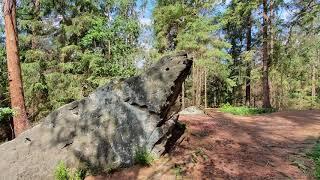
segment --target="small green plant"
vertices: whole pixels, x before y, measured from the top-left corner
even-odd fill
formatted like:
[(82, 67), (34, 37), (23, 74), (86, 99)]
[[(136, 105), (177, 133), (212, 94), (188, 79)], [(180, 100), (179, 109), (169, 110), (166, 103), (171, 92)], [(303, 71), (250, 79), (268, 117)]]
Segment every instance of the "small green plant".
[(315, 165), (314, 171), (314, 175), (316, 179), (320, 180), (320, 142), (318, 141), (312, 149), (311, 152), (307, 153), (307, 156), (312, 159)]
[(271, 108), (254, 108), (243, 106), (235, 107), (227, 103), (228, 104), (223, 105), (220, 109), (220, 111), (233, 114), (236, 115), (240, 115), (244, 116), (260, 114), (269, 113), (275, 112), (275, 109)]
[(71, 177), (71, 180), (83, 180), (84, 179), (86, 175), (86, 171), (82, 169), (77, 169), (73, 174)]
[(154, 160), (154, 156), (149, 152), (148, 151), (146, 148), (138, 148), (135, 154), (134, 159), (135, 163), (138, 164), (145, 166), (150, 166)]
[(182, 167), (180, 166), (182, 165), (176, 164), (175, 165), (173, 169), (174, 173), (175, 173), (176, 179), (180, 179), (182, 175), (183, 171)]
[(56, 180), (82, 180), (84, 179), (86, 175), (86, 171), (82, 169), (78, 169), (75, 171), (70, 170), (72, 169), (67, 168), (64, 162), (62, 161), (60, 161), (57, 166), (55, 170), (55, 175), (54, 173), (55, 179)]
[(0, 108), (0, 121), (7, 119), (9, 119), (9, 118), (14, 116), (15, 113), (14, 110), (10, 109), (12, 108), (6, 107), (4, 108)]
[(62, 161), (60, 161), (55, 170), (55, 180), (68, 180), (69, 178), (69, 173), (67, 168), (64, 162)]

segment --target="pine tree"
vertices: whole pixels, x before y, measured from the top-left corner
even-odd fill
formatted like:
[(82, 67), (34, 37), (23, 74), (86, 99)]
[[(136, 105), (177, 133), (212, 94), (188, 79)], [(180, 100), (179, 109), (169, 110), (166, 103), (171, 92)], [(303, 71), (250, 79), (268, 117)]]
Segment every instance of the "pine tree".
[(3, 11), (5, 22), (6, 47), (7, 57), (7, 61), (9, 84), (10, 93), (11, 107), (16, 111), (16, 115), (13, 118), (14, 130), (16, 137), (29, 127), (26, 111), (24, 97), (23, 86), (22, 81), (20, 64), (18, 50), (18, 36), (16, 26), (16, 0), (5, 0), (3, 3)]
[[(181, 50), (189, 52), (194, 58), (194, 66), (192, 70), (192, 88), (191, 92), (192, 96), (192, 105), (201, 106), (206, 98), (202, 96), (206, 93), (205, 86), (206, 84), (207, 76), (214, 71), (214, 67), (220, 63), (216, 61), (229, 59), (228, 54), (222, 49), (229, 46), (229, 44), (220, 39), (215, 37), (215, 33), (219, 30), (219, 23), (214, 23), (215, 19), (210, 16), (210, 13), (214, 7), (216, 1), (205, 1), (207, 2), (199, 1), (158, 1), (154, 13), (154, 17), (156, 40), (156, 46), (160, 53), (173, 51), (176, 50), (181, 51)], [(208, 71), (208, 74), (203, 72)]]
[(263, 0), (263, 14), (262, 19), (263, 17), (263, 22), (262, 27), (263, 25), (263, 39), (262, 56), (263, 62), (262, 69), (262, 73), (263, 95), (263, 107), (266, 108), (271, 108), (270, 97), (269, 77), (269, 63), (268, 42), (268, 24), (269, 20), (268, 13), (268, 2), (267, 0)]

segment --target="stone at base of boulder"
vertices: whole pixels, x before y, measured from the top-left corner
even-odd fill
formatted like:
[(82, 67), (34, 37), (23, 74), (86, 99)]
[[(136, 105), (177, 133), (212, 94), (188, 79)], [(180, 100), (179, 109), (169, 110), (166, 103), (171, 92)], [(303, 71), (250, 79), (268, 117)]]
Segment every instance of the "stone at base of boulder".
[(205, 114), (204, 111), (195, 106), (192, 106), (188, 107), (179, 112), (180, 115), (198, 115)]

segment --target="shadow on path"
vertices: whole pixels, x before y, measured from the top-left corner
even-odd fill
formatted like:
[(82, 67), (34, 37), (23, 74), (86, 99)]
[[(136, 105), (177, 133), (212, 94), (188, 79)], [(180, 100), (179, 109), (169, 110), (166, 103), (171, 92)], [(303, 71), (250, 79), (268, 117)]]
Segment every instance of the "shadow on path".
[(136, 166), (131, 168), (122, 170), (109, 175), (107, 179), (113, 179), (117, 177), (125, 177), (125, 179), (175, 179), (178, 177), (189, 179), (298, 179), (313, 179), (308, 174), (308, 169), (302, 170), (294, 165), (299, 161), (304, 161), (308, 166), (308, 162), (304, 155), (306, 150), (312, 147), (314, 143), (320, 135), (320, 111), (313, 110), (307, 111), (296, 111), (280, 112), (257, 116), (244, 117), (221, 113), (215, 110), (209, 110), (206, 115), (186, 116), (180, 116), (180, 121), (187, 123), (187, 132), (182, 143), (168, 156), (158, 160), (150, 167), (140, 167)]

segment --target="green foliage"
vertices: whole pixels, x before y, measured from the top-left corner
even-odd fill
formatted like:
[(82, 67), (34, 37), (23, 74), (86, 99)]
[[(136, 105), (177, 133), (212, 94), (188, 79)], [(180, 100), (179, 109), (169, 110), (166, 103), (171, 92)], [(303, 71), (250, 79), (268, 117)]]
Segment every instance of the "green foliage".
[(312, 159), (315, 165), (314, 171), (314, 175), (316, 179), (320, 179), (320, 142), (317, 142), (313, 148), (312, 148), (311, 152), (307, 153), (307, 156)]
[(12, 117), (13, 117), (15, 113), (14, 110), (10, 109), (12, 108), (4, 107), (6, 108), (0, 108), (0, 121), (7, 120)]
[(6, 56), (4, 47), (1, 44), (0, 46), (0, 107), (7, 106), (9, 106), (8, 93), (8, 88), (7, 90), (8, 85), (8, 81), (7, 66), (5, 55)]
[(46, 60), (46, 56), (45, 52), (44, 52), (40, 50), (27, 50), (24, 55), (25, 57), (25, 62), (31, 63), (30, 62), (44, 61)]
[(69, 179), (69, 175), (68, 170), (64, 162), (62, 161), (60, 161), (55, 170), (55, 179), (58, 180), (67, 180)]
[(136, 164), (141, 164), (139, 165), (147, 166), (151, 165), (154, 160), (154, 156), (145, 148), (138, 148), (135, 153), (134, 160)]
[(259, 108), (254, 108), (242, 106), (240, 107), (236, 107), (230, 105), (230, 104), (226, 104), (219, 108), (220, 111), (233, 114), (235, 115), (239, 115), (244, 116), (260, 114), (269, 113), (275, 112), (275, 109)]
[(86, 171), (85, 171), (81, 169), (77, 169), (76, 171), (72, 171), (71, 169), (67, 168), (64, 162), (62, 161), (60, 161), (56, 167), (55, 170), (54, 174), (55, 180), (82, 180), (84, 179), (86, 175)]
[(81, 51), (79, 46), (75, 45), (68, 45), (63, 47), (62, 46), (61, 51), (60, 60), (63, 62), (74, 61), (80, 58), (81, 54)]
[[(110, 1), (95, 1), (91, 0), (79, 1), (68, 0), (64, 1), (54, 2), (47, 0), (41, 0), (39, 5), (31, 1), (25, 0), (21, 0), (17, 8), (17, 18), (19, 38), (19, 49), (27, 110), (30, 115), (30, 120), (37, 121), (44, 117), (52, 110), (72, 101), (77, 100), (86, 96), (95, 89), (104, 84), (114, 77), (128, 77), (136, 74), (136, 68), (134, 64), (135, 55), (138, 48), (138, 39), (141, 27), (139, 23), (136, 1), (132, 0)], [(5, 53), (3, 46), (3, 42), (1, 42), (0, 53), (0, 106), (8, 106), (7, 89), (8, 85), (7, 80)], [(0, 29), (2, 34), (4, 29)]]
[[(218, 101), (214, 100), (213, 94), (224, 94), (221, 97), (223, 103), (227, 102), (225, 98), (232, 88), (235, 83), (229, 76), (230, 72), (229, 67), (231, 57), (226, 50), (230, 48), (230, 44), (223, 39), (219, 37), (218, 33), (222, 25), (217, 22), (217, 18), (211, 14), (215, 9), (216, 1), (164, 1), (160, 0), (157, 4), (153, 13), (154, 23), (154, 27), (156, 38), (156, 46), (159, 52), (165, 54), (169, 51), (186, 51), (193, 57), (195, 66), (200, 67), (204, 70), (206, 69), (211, 80), (212, 79), (218, 79), (219, 83), (213, 80), (209, 82), (211, 88), (207, 88), (208, 92), (206, 93), (210, 96), (209, 100), (209, 104), (214, 104)], [(191, 88), (192, 82), (187, 80), (186, 85), (186, 93), (187, 97), (193, 95)]]

